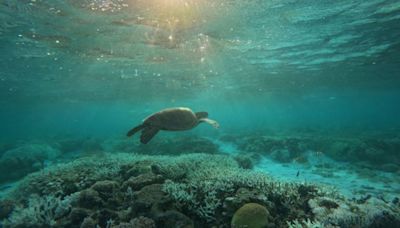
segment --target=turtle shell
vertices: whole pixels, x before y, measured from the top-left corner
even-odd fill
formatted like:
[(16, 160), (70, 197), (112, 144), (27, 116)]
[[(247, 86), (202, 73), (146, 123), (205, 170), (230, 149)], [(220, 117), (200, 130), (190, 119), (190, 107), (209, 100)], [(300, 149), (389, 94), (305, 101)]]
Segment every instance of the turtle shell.
[(168, 108), (170, 109), (165, 109), (150, 116), (144, 120), (144, 124), (146, 125), (155, 127), (161, 130), (166, 130), (175, 131), (192, 129), (194, 127), (198, 125), (198, 120), (195, 114), (191, 109), (187, 108)]

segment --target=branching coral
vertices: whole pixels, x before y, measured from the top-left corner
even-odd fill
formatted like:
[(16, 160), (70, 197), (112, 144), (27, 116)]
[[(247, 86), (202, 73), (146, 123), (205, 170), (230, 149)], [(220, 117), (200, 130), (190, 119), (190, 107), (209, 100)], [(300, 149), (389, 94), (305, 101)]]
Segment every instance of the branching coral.
[(54, 226), (57, 224), (57, 220), (70, 212), (71, 208), (71, 201), (73, 198), (73, 196), (67, 197), (63, 199), (58, 198), (52, 195), (44, 197), (40, 197), (37, 195), (32, 195), (28, 203), (27, 207), (20, 206), (16, 208), (8, 219), (4, 223), (4, 227), (15, 227), (22, 226), (20, 227), (32, 226), (37, 227), (35, 226), (44, 227)]
[(365, 203), (359, 205), (344, 199), (336, 199), (325, 197), (315, 197), (317, 198), (310, 199), (308, 203), (316, 219), (326, 226), (330, 226), (347, 227), (351, 226), (360, 227), (396, 227), (400, 226), (400, 217), (398, 211), (396, 213), (396, 209), (382, 201), (375, 198), (368, 199)]
[(221, 213), (223, 203), (226, 198), (234, 195), (236, 191), (240, 188), (256, 189), (258, 192), (263, 193), (273, 200), (276, 200), (289, 209), (295, 207), (292, 205), (300, 205), (301, 199), (299, 186), (306, 186), (297, 184), (280, 182), (274, 180), (264, 173), (239, 168), (237, 163), (231, 157), (225, 156), (213, 156), (210, 160), (210, 156), (198, 155), (186, 155), (178, 158), (172, 163), (162, 168), (167, 175), (174, 178), (170, 173), (175, 173), (174, 169), (179, 167), (180, 172), (185, 173), (185, 178), (182, 178), (165, 182), (163, 189), (174, 199), (178, 202), (182, 209), (188, 210), (192, 213), (210, 222), (216, 220), (217, 214)]
[[(300, 221), (296, 219), (297, 220), (295, 220), (291, 222), (287, 222), (287, 224), (288, 228), (329, 228), (325, 226), (318, 221), (312, 221), (309, 219), (302, 220)], [(331, 228), (335, 228), (332, 226), (328, 227)]]

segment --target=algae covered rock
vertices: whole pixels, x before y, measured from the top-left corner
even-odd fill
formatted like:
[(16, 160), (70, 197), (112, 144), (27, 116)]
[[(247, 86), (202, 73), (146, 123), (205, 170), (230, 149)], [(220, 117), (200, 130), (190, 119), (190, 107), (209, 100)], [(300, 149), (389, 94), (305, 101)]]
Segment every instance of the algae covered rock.
[(121, 175), (122, 175), (124, 179), (129, 179), (130, 177), (134, 177), (140, 175), (140, 174), (144, 174), (152, 172), (152, 168), (151, 168), (154, 162), (149, 160), (143, 160), (145, 161), (141, 161), (135, 162), (131, 164), (125, 165), (121, 167)]
[(92, 218), (89, 216), (87, 217), (83, 220), (83, 221), (80, 226), (80, 228), (91, 228), (96, 227), (97, 222)]
[(236, 155), (235, 159), (240, 167), (244, 169), (252, 169), (254, 166), (253, 162), (249, 157), (237, 156)]
[(234, 215), (232, 219), (231, 224), (232, 228), (261, 228), (268, 227), (269, 223), (270, 215), (266, 207), (256, 203), (247, 203), (237, 210)]
[(163, 213), (157, 216), (156, 221), (157, 227), (166, 227), (193, 228), (194, 226), (193, 221), (188, 217), (182, 213), (179, 212), (174, 210), (170, 210)]
[(142, 174), (136, 177), (132, 177), (123, 183), (123, 189), (127, 189), (129, 187), (133, 189), (131, 190), (139, 190), (145, 186), (148, 185), (155, 184), (159, 184), (163, 183), (164, 180), (161, 175), (156, 175), (152, 173), (144, 173), (146, 174)]
[[(91, 211), (87, 209), (76, 207), (71, 210), (71, 212), (68, 217), (68, 221), (70, 222), (72, 226), (76, 227), (80, 226), (89, 215), (90, 215)], [(91, 223), (96, 223), (98, 222), (91, 220), (93, 219), (87, 219), (88, 220), (84, 223), (85, 225)]]
[(255, 166), (254, 165), (258, 163), (258, 162), (261, 158), (260, 154), (249, 152), (244, 152), (240, 153), (236, 156), (234, 158), (240, 167), (246, 169), (251, 169)]
[[(142, 216), (140, 216), (131, 220), (129, 225), (132, 225), (130, 226), (125, 226), (128, 227), (145, 228), (154, 228), (156, 227), (155, 223), (152, 219)], [(120, 225), (120, 227), (124, 227), (122, 226)]]
[(39, 170), (44, 167), (46, 161), (53, 160), (60, 155), (60, 151), (46, 144), (27, 144), (14, 149), (9, 150), (4, 153), (0, 159), (0, 183), (3, 182), (15, 180), (23, 177), (28, 174)]
[(99, 193), (99, 195), (103, 198), (107, 197), (111, 197), (118, 187), (118, 182), (109, 180), (105, 180), (103, 181), (99, 181), (94, 184), (91, 188)]
[(132, 211), (139, 212), (150, 212), (154, 214), (158, 214), (158, 208), (165, 208), (167, 204), (168, 204), (170, 199), (166, 193), (162, 191), (162, 185), (160, 184), (151, 184), (153, 185), (148, 185), (144, 187), (139, 191), (134, 192), (133, 195), (134, 200), (133, 203), (135, 206), (132, 210)]
[(400, 217), (397, 209), (396, 209), (389, 204), (379, 199), (373, 197), (369, 197), (365, 200), (361, 201), (358, 203), (341, 199), (335, 199), (327, 197), (316, 197), (309, 200), (308, 203), (315, 220), (318, 221), (327, 226), (332, 225), (339, 227), (392, 227), (400, 227)]
[(8, 217), (14, 209), (15, 206), (13, 201), (9, 200), (0, 200), (0, 220)]
[(88, 189), (81, 191), (78, 196), (77, 201), (78, 206), (83, 208), (90, 209), (97, 208), (102, 205), (102, 200), (99, 196), (99, 193), (96, 191), (91, 189)]
[[(139, 216), (139, 217), (132, 219), (128, 222), (122, 222), (116, 225), (117, 224), (106, 225), (107, 227), (114, 228), (156, 228), (156, 224), (155, 224), (154, 220), (144, 216)], [(112, 223), (111, 221), (110, 223)], [(93, 227), (95, 227), (94, 225)]]

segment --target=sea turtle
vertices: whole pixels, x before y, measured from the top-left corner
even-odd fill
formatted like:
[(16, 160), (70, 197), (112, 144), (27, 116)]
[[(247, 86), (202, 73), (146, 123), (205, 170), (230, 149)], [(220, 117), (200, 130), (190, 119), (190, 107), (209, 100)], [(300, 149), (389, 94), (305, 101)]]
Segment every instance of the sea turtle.
[(140, 138), (141, 143), (146, 144), (161, 130), (172, 131), (178, 131), (187, 130), (191, 129), (195, 127), (200, 123), (205, 122), (218, 129), (219, 125), (215, 120), (208, 119), (208, 112), (198, 112), (194, 113), (190, 108), (182, 107), (177, 107), (175, 108), (170, 108), (162, 110), (151, 115), (143, 120), (143, 123), (135, 127), (128, 132), (127, 135), (129, 137), (142, 130)]

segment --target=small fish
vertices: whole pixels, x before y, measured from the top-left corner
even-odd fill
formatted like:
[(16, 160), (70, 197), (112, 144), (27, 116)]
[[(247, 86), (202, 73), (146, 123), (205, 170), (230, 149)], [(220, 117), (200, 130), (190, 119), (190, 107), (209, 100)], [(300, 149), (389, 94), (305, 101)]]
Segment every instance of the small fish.
[(300, 173), (300, 171), (297, 171), (296, 177), (299, 177)]

